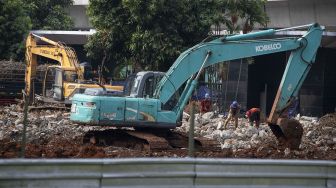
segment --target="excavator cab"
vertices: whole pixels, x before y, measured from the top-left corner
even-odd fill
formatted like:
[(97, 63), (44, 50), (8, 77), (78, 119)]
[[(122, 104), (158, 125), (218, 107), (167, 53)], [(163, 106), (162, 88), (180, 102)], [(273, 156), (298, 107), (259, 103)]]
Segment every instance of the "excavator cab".
[(89, 80), (93, 78), (93, 73), (91, 64), (87, 62), (82, 62), (81, 64), (80, 62), (80, 67), (83, 73), (84, 80)]
[(155, 72), (145, 71), (143, 72), (139, 72), (133, 80), (130, 90), (130, 96), (140, 98), (153, 97), (154, 92), (157, 85), (164, 75), (164, 73), (162, 72)]
[(67, 85), (72, 83), (76, 84), (78, 80), (78, 76), (76, 72), (76, 71), (71, 70), (67, 70), (63, 67), (64, 68), (57, 66), (49, 66), (46, 71), (45, 74), (43, 82), (43, 101), (46, 102), (64, 101), (65, 97), (64, 96), (64, 83), (68, 84)]
[(131, 92), (131, 90), (132, 84), (133, 84), (136, 77), (136, 74), (130, 74), (132, 75), (128, 76), (125, 82), (124, 86), (123, 95), (125, 96), (129, 96)]
[(55, 82), (55, 69), (50, 67), (47, 67), (44, 77), (43, 82), (42, 94), (44, 98), (47, 97), (47, 98), (51, 98), (53, 95), (53, 86)]
[(63, 90), (63, 71), (61, 68), (53, 66), (49, 66), (46, 71), (45, 74), (45, 78), (43, 82), (43, 101), (47, 102), (52, 100), (61, 101), (64, 99)]
[(63, 71), (61, 69), (57, 68), (55, 68), (55, 80), (53, 86), (53, 99), (57, 100), (55, 101), (60, 101), (64, 98), (63, 93)]
[[(44, 37), (31, 33), (27, 36), (26, 45), (26, 63), (27, 61), (25, 80), (25, 88), (24, 93), (28, 98), (27, 103), (33, 102), (34, 96), (34, 79), (36, 79), (36, 73), (38, 62), (38, 58), (39, 56), (56, 61), (59, 65), (48, 66), (43, 81), (43, 89), (42, 93), (44, 102), (51, 103), (58, 103), (71, 104), (71, 99), (75, 93), (84, 93), (86, 88), (97, 88), (101, 87), (92, 81), (92, 66), (86, 62), (79, 64), (75, 51), (70, 47), (66, 46), (62, 43), (53, 41)], [(119, 86), (106, 85), (105, 87), (110, 90), (114, 90), (114, 93), (122, 93), (123, 87)]]

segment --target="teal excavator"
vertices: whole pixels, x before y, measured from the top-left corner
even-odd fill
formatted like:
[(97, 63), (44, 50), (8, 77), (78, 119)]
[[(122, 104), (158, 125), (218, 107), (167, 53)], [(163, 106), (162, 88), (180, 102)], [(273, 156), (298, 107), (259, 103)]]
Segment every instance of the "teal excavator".
[[(270, 29), (246, 34), (223, 36), (204, 41), (190, 48), (182, 53), (166, 73), (154, 72), (139, 72), (132, 80), (127, 96), (123, 97), (111, 96), (104, 88), (96, 89), (87, 89), (84, 94), (77, 94), (72, 98), (71, 120), (82, 124), (115, 126), (120, 127), (136, 127), (159, 128), (171, 129), (181, 125), (181, 118), (183, 110), (197, 85), (200, 74), (204, 68), (219, 63), (237, 59), (288, 51), (291, 52), (268, 120), (268, 124), (280, 143), (286, 144), (292, 148), (298, 148), (300, 144), (303, 131), (301, 124), (295, 120), (289, 120), (286, 116), (286, 111), (296, 97), (315, 59), (322, 38), (323, 28), (316, 23), (307, 25), (276, 30)], [(306, 33), (302, 36), (298, 37), (291, 37), (275, 38), (277, 32), (304, 28), (308, 28)]]

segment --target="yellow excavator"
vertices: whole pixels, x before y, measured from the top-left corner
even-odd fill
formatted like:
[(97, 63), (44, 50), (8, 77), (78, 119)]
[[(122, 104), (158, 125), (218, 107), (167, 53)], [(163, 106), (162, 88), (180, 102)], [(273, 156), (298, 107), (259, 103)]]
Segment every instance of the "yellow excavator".
[[(103, 88), (116, 95), (122, 94), (123, 90), (123, 86), (102, 85), (92, 80), (90, 77), (92, 71), (90, 66), (86, 64), (80, 64), (77, 58), (75, 51), (70, 47), (66, 46), (62, 43), (53, 41), (47, 38), (31, 33), (27, 36), (26, 45), (26, 55), (25, 90), (23, 91), (30, 103), (34, 100), (34, 81), (36, 78), (37, 67), (38, 61), (37, 57), (40, 56), (57, 61), (60, 64), (56, 65), (47, 66), (43, 81), (42, 98), (44, 102), (53, 103), (71, 104), (71, 100), (74, 94), (78, 93), (82, 93), (88, 88)], [(45, 43), (40, 45), (36, 44), (39, 40)], [(47, 83), (52, 83), (51, 86)]]

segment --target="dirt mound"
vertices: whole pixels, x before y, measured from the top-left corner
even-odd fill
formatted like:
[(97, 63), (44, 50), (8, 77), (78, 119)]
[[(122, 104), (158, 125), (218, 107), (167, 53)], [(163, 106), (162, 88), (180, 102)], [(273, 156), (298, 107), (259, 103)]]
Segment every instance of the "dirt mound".
[(319, 119), (319, 125), (322, 127), (336, 127), (336, 113), (329, 113), (331, 114), (327, 114)]

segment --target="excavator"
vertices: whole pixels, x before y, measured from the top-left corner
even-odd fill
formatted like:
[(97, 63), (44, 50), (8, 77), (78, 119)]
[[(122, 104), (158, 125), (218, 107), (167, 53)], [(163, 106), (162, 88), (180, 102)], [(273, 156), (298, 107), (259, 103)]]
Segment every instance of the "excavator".
[[(32, 102), (34, 98), (34, 80), (36, 77), (36, 73), (38, 62), (37, 57), (40, 56), (59, 62), (59, 65), (54, 65), (48, 66), (45, 72), (44, 78), (42, 81), (43, 85), (42, 94), (42, 98), (44, 102), (55, 103), (71, 104), (71, 100), (75, 93), (83, 93), (86, 88), (100, 88), (99, 84), (90, 80), (90, 67), (86, 64), (79, 64), (76, 53), (72, 48), (68, 47), (61, 43), (53, 41), (47, 38), (36, 35), (37, 34), (30, 33), (27, 38), (26, 43), (26, 63), (25, 84), (25, 88), (24, 92), (29, 101)], [(104, 87), (111, 93), (117, 95), (122, 94), (123, 86), (119, 86), (105, 85)], [(38, 40), (48, 44), (37, 45)], [(48, 87), (48, 82), (53, 81), (52, 86)]]
[[(272, 109), (267, 121), (273, 133), (277, 138), (280, 144), (284, 144), (291, 148), (298, 148), (301, 142), (303, 131), (302, 125), (298, 121), (290, 119), (286, 116), (286, 111), (296, 97), (315, 59), (321, 40), (323, 31), (323, 27), (316, 23), (305, 25), (282, 29), (269, 29), (246, 34), (221, 36), (204, 41), (196, 45), (181, 53), (169, 70), (164, 74), (156, 72), (139, 72), (133, 80), (129, 96), (125, 97), (119, 97), (109, 96), (104, 92), (104, 88), (99, 88), (103, 92), (77, 94), (73, 98), (72, 103), (70, 120), (82, 124), (116, 126), (117, 127), (136, 127), (157, 128), (174, 129), (181, 124), (181, 118), (184, 108), (197, 85), (201, 73), (204, 68), (215, 64), (237, 59), (281, 52), (290, 51), (290, 55), (275, 98)], [(290, 30), (307, 28), (307, 31), (304, 35), (296, 37), (275, 37), (277, 32), (281, 32)]]

